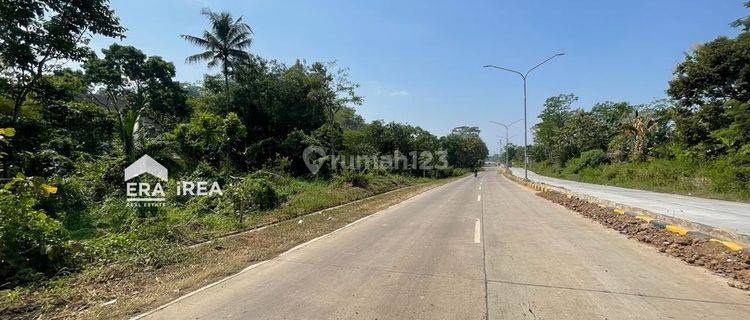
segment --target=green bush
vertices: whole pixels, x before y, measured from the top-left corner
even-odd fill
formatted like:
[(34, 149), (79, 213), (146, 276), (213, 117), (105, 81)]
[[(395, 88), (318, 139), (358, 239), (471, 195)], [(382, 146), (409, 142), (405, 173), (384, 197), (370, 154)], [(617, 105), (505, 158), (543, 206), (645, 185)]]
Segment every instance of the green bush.
[(92, 220), (88, 213), (88, 200), (83, 183), (79, 180), (69, 178), (65, 178), (50, 182), (58, 188), (57, 193), (52, 196), (40, 198), (36, 207), (45, 211), (52, 218), (63, 223), (65, 228), (74, 232), (74, 237), (84, 236), (91, 233), (92, 224)]
[(21, 198), (5, 190), (0, 190), (0, 242), (0, 279), (7, 279), (13, 282), (20, 282), (38, 279), (44, 274), (50, 275), (64, 267), (70, 265), (72, 260), (67, 242), (69, 235), (61, 223), (47, 216), (43, 211), (34, 209), (34, 200), (30, 198)]
[(340, 183), (346, 183), (352, 186), (364, 189), (368, 187), (369, 183), (368, 178), (366, 174), (360, 171), (352, 170), (343, 171), (336, 176), (336, 180)]
[(242, 223), (246, 214), (259, 211), (272, 209), (278, 206), (280, 202), (279, 197), (276, 191), (268, 180), (260, 178), (254, 178), (249, 176), (231, 184), (225, 194), (231, 202), (233, 211), (237, 216), (240, 223)]
[(95, 228), (105, 230), (112, 232), (127, 232), (138, 218), (138, 214), (134, 208), (129, 205), (123, 197), (110, 197), (105, 200), (99, 208), (92, 213), (95, 219)]
[(606, 160), (605, 151), (598, 149), (594, 149), (582, 153), (579, 157), (569, 160), (566, 166), (565, 171), (569, 173), (575, 174), (584, 169), (585, 168), (592, 168), (603, 164)]
[(731, 153), (712, 162), (704, 170), (706, 176), (708, 176), (711, 182), (711, 189), (716, 192), (737, 194), (741, 198), (746, 199), (750, 199), (750, 145), (746, 145), (736, 152)]

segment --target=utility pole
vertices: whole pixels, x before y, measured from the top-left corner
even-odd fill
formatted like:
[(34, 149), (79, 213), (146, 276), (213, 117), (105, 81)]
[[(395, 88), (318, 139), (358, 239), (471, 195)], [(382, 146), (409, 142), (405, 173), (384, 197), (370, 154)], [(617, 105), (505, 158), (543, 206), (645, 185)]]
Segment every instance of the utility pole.
[(506, 156), (506, 164), (509, 168), (510, 166), (509, 159), (508, 157), (507, 148), (509, 141), (509, 127), (514, 124), (525, 119), (519, 119), (517, 120), (512, 122), (508, 124), (507, 125), (499, 122), (494, 121), (490, 121), (491, 123), (499, 125), (506, 129), (506, 142), (505, 146), (506, 146), (505, 150)]
[(494, 65), (485, 65), (484, 68), (493, 68), (514, 73), (515, 73), (521, 76), (523, 80), (523, 86), (524, 118), (523, 117), (524, 123), (524, 179), (528, 180), (528, 143), (527, 112), (527, 79), (529, 74), (534, 70), (543, 64), (556, 57), (564, 55), (564, 53), (558, 53), (544, 60), (528, 70), (524, 73), (512, 69), (501, 67)]

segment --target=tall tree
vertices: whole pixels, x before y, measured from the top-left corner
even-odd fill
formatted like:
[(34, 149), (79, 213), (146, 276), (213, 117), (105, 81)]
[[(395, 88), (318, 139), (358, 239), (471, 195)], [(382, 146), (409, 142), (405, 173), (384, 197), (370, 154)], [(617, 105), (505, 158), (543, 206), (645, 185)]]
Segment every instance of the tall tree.
[(447, 160), (450, 165), (455, 167), (472, 169), (479, 168), (483, 160), (487, 157), (489, 153), (488, 149), (483, 141), (479, 136), (479, 129), (476, 127), (462, 126), (453, 129), (452, 133), (441, 138), (441, 143), (447, 154)]
[(210, 30), (205, 30), (201, 36), (181, 35), (182, 38), (193, 44), (206, 50), (204, 52), (187, 57), (186, 61), (189, 63), (196, 63), (202, 61), (208, 61), (208, 67), (213, 68), (220, 65), (222, 71), (228, 106), (229, 94), (229, 75), (235, 68), (237, 63), (250, 58), (249, 53), (245, 50), (249, 48), (252, 43), (252, 28), (242, 21), (243, 17), (233, 19), (230, 13), (226, 12), (215, 12), (208, 9), (203, 9), (200, 13), (208, 18), (210, 25)]
[[(672, 112), (675, 125), (676, 141), (688, 147), (701, 147), (707, 155), (717, 155), (727, 151), (726, 147), (733, 149), (741, 148), (742, 143), (734, 138), (728, 139), (729, 136), (741, 137), (743, 133), (726, 131), (727, 128), (743, 128), (742, 119), (735, 116), (737, 110), (740, 110), (742, 105), (750, 102), (750, 32), (742, 32), (736, 38), (720, 37), (700, 45), (685, 55), (685, 60), (676, 67), (667, 92), (676, 102)], [(733, 124), (734, 120), (741, 123)]]
[[(102, 49), (103, 57), (92, 56), (83, 66), (92, 101), (110, 110), (117, 115), (117, 129), (123, 144), (125, 155), (132, 161), (136, 155), (134, 135), (144, 136), (145, 131), (150, 130), (160, 133), (188, 113), (182, 88), (173, 79), (175, 72), (174, 65), (157, 56), (147, 56), (136, 47), (113, 44), (108, 48)], [(94, 94), (94, 89), (99, 92)], [(143, 120), (148, 118), (148, 123)]]
[(42, 0), (0, 0), (0, 41), (0, 93), (13, 100), (13, 121), (17, 123), (21, 107), (30, 93), (34, 92), (39, 81), (44, 74), (53, 70), (68, 61), (83, 61), (91, 51), (87, 46), (91, 36), (95, 34), (121, 38), (125, 30), (109, 6), (108, 0), (82, 0), (78, 1)]
[(539, 116), (542, 121), (533, 126), (534, 136), (534, 142), (540, 146), (547, 158), (554, 162), (562, 164), (571, 156), (570, 151), (570, 139), (569, 134), (566, 130), (566, 125), (575, 113), (571, 106), (579, 98), (572, 94), (561, 94), (545, 99), (544, 107)]

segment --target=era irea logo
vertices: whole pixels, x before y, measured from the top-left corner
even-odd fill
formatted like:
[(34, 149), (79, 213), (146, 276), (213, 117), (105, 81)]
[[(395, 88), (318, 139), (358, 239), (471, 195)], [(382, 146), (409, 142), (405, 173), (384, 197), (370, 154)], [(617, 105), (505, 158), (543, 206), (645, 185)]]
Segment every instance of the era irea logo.
[[(148, 155), (144, 155), (125, 169), (124, 174), (124, 179), (126, 183), (126, 191), (127, 201), (132, 204), (142, 204), (152, 206), (162, 204), (166, 199), (165, 189), (161, 182), (168, 182), (168, 169), (156, 161)], [(176, 195), (181, 196), (200, 196), (223, 195), (218, 182), (211, 183), (204, 181), (177, 181)], [(127, 182), (144, 174), (148, 174), (159, 179), (156, 183), (138, 182)]]

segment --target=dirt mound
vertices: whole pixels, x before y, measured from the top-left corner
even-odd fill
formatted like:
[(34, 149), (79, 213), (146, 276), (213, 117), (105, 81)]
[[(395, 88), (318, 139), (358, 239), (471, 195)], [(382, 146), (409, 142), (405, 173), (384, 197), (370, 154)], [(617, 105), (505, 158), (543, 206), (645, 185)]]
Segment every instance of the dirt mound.
[(614, 214), (611, 208), (603, 208), (584, 200), (573, 197), (569, 198), (564, 194), (554, 191), (545, 191), (537, 193), (537, 195), (562, 205), (619, 232), (639, 241), (657, 247), (659, 251), (681, 259), (690, 264), (704, 267), (718, 274), (732, 279), (728, 285), (750, 291), (750, 253), (745, 250), (733, 252), (717, 242), (713, 242), (706, 238), (689, 235), (683, 236), (671, 233), (661, 229), (655, 228), (648, 222), (623, 214)]

